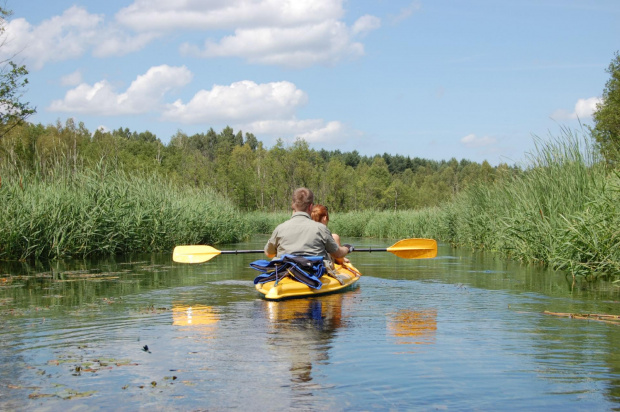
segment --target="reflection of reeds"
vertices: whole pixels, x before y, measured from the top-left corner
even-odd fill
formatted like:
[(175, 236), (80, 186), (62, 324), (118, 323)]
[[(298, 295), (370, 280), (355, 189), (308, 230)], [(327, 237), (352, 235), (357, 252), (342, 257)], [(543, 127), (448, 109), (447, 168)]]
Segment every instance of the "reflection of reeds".
[(566, 317), (574, 319), (591, 320), (620, 325), (620, 315), (598, 314), (591, 314), (569, 313), (564, 313), (545, 311), (542, 313), (549, 315), (561, 317)]
[[(100, 169), (74, 172), (59, 167), (47, 176), (32, 174), (4, 177), (0, 195), (0, 259), (50, 258), (151, 251), (170, 251), (176, 244), (236, 242), (249, 234), (246, 221), (232, 205), (208, 189), (180, 188), (156, 177), (131, 176), (121, 172)], [(18, 184), (23, 180), (23, 190)]]

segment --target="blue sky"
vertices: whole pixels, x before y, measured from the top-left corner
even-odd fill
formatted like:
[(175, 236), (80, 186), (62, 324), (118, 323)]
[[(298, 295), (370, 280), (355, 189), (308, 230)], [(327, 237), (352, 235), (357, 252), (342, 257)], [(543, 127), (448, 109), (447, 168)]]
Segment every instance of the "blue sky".
[(89, 130), (126, 128), (139, 132), (149, 130), (166, 143), (179, 130), (189, 135), (230, 126), (236, 131), (251, 132), (269, 148), (280, 138), (289, 143), (302, 136), (313, 148), (358, 152), (367, 155), (388, 153), (439, 160), (454, 158), (494, 164), (520, 162), (534, 146), (533, 136), (559, 136), (561, 127), (577, 128), (580, 123), (588, 124), (610, 74), (605, 71), (620, 46), (620, 1), (614, 0), (402, 0), (110, 0), (98, 2), (79, 0), (8, 0), (5, 7), (14, 11), (6, 23), (0, 57), (27, 65), (29, 83), (23, 98), (38, 109), (31, 122), (49, 124), (72, 117), (84, 123)]

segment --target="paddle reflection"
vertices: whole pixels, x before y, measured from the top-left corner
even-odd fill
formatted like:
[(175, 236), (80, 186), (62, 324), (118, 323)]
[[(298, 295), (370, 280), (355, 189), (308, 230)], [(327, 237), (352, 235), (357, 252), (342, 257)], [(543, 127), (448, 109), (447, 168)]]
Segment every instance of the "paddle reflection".
[(214, 327), (219, 321), (219, 314), (214, 311), (212, 307), (203, 305), (194, 305), (190, 306), (184, 305), (173, 305), (172, 311), (173, 315), (173, 325), (178, 326), (203, 327)]
[(387, 325), (390, 335), (395, 338), (397, 344), (411, 344), (415, 345), (426, 344), (434, 344), (436, 339), (437, 319), (437, 309), (425, 309), (423, 310), (402, 310), (395, 313), (391, 314)]

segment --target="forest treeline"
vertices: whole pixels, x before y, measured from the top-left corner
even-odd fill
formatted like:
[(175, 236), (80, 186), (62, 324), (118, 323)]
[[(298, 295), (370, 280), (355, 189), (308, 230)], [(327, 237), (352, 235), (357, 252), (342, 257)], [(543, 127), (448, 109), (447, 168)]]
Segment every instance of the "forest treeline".
[(338, 212), (361, 210), (405, 210), (436, 206), (451, 200), (464, 189), (476, 183), (490, 183), (522, 172), (518, 167), (505, 164), (494, 167), (485, 161), (481, 163), (454, 159), (438, 161), (391, 154), (364, 156), (355, 151), (350, 152), (314, 150), (301, 138), (287, 146), (281, 139), (269, 149), (251, 133), (243, 133), (226, 126), (219, 134), (211, 128), (207, 132), (188, 135), (179, 130), (166, 145), (150, 131), (138, 132), (121, 128), (111, 131), (96, 130), (93, 134), (81, 123), (77, 124), (70, 118), (63, 124), (59, 121), (54, 125), (24, 123), (13, 128), (0, 139), (0, 168), (22, 173), (34, 173), (44, 177), (60, 165), (72, 167), (77, 170), (104, 166), (132, 174), (157, 175), (174, 184), (199, 188), (212, 188), (244, 211), (280, 211), (289, 209), (291, 192), (296, 188), (303, 185), (314, 189), (317, 200)]

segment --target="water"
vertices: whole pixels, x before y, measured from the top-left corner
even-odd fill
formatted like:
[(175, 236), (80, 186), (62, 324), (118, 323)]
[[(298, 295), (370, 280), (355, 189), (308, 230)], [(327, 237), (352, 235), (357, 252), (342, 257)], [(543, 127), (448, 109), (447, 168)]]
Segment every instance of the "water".
[[(56, 263), (49, 266), (6, 265), (0, 268), (0, 410), (68, 411), (97, 410), (144, 411), (249, 409), (259, 411), (286, 410), (584, 410), (620, 410), (620, 355), (615, 347), (620, 338), (619, 324), (551, 315), (542, 312), (620, 314), (616, 286), (607, 283), (585, 288), (560, 274), (440, 245), (439, 257), (432, 260), (404, 260), (387, 253), (355, 253), (350, 257), (364, 275), (353, 290), (323, 297), (275, 302), (262, 300), (251, 284), (256, 273), (247, 264), (261, 255), (223, 255), (201, 265), (176, 265), (168, 254), (124, 257), (113, 260)], [(260, 249), (266, 239), (261, 237), (226, 249)], [(395, 242), (355, 238), (355, 245), (385, 247)]]

